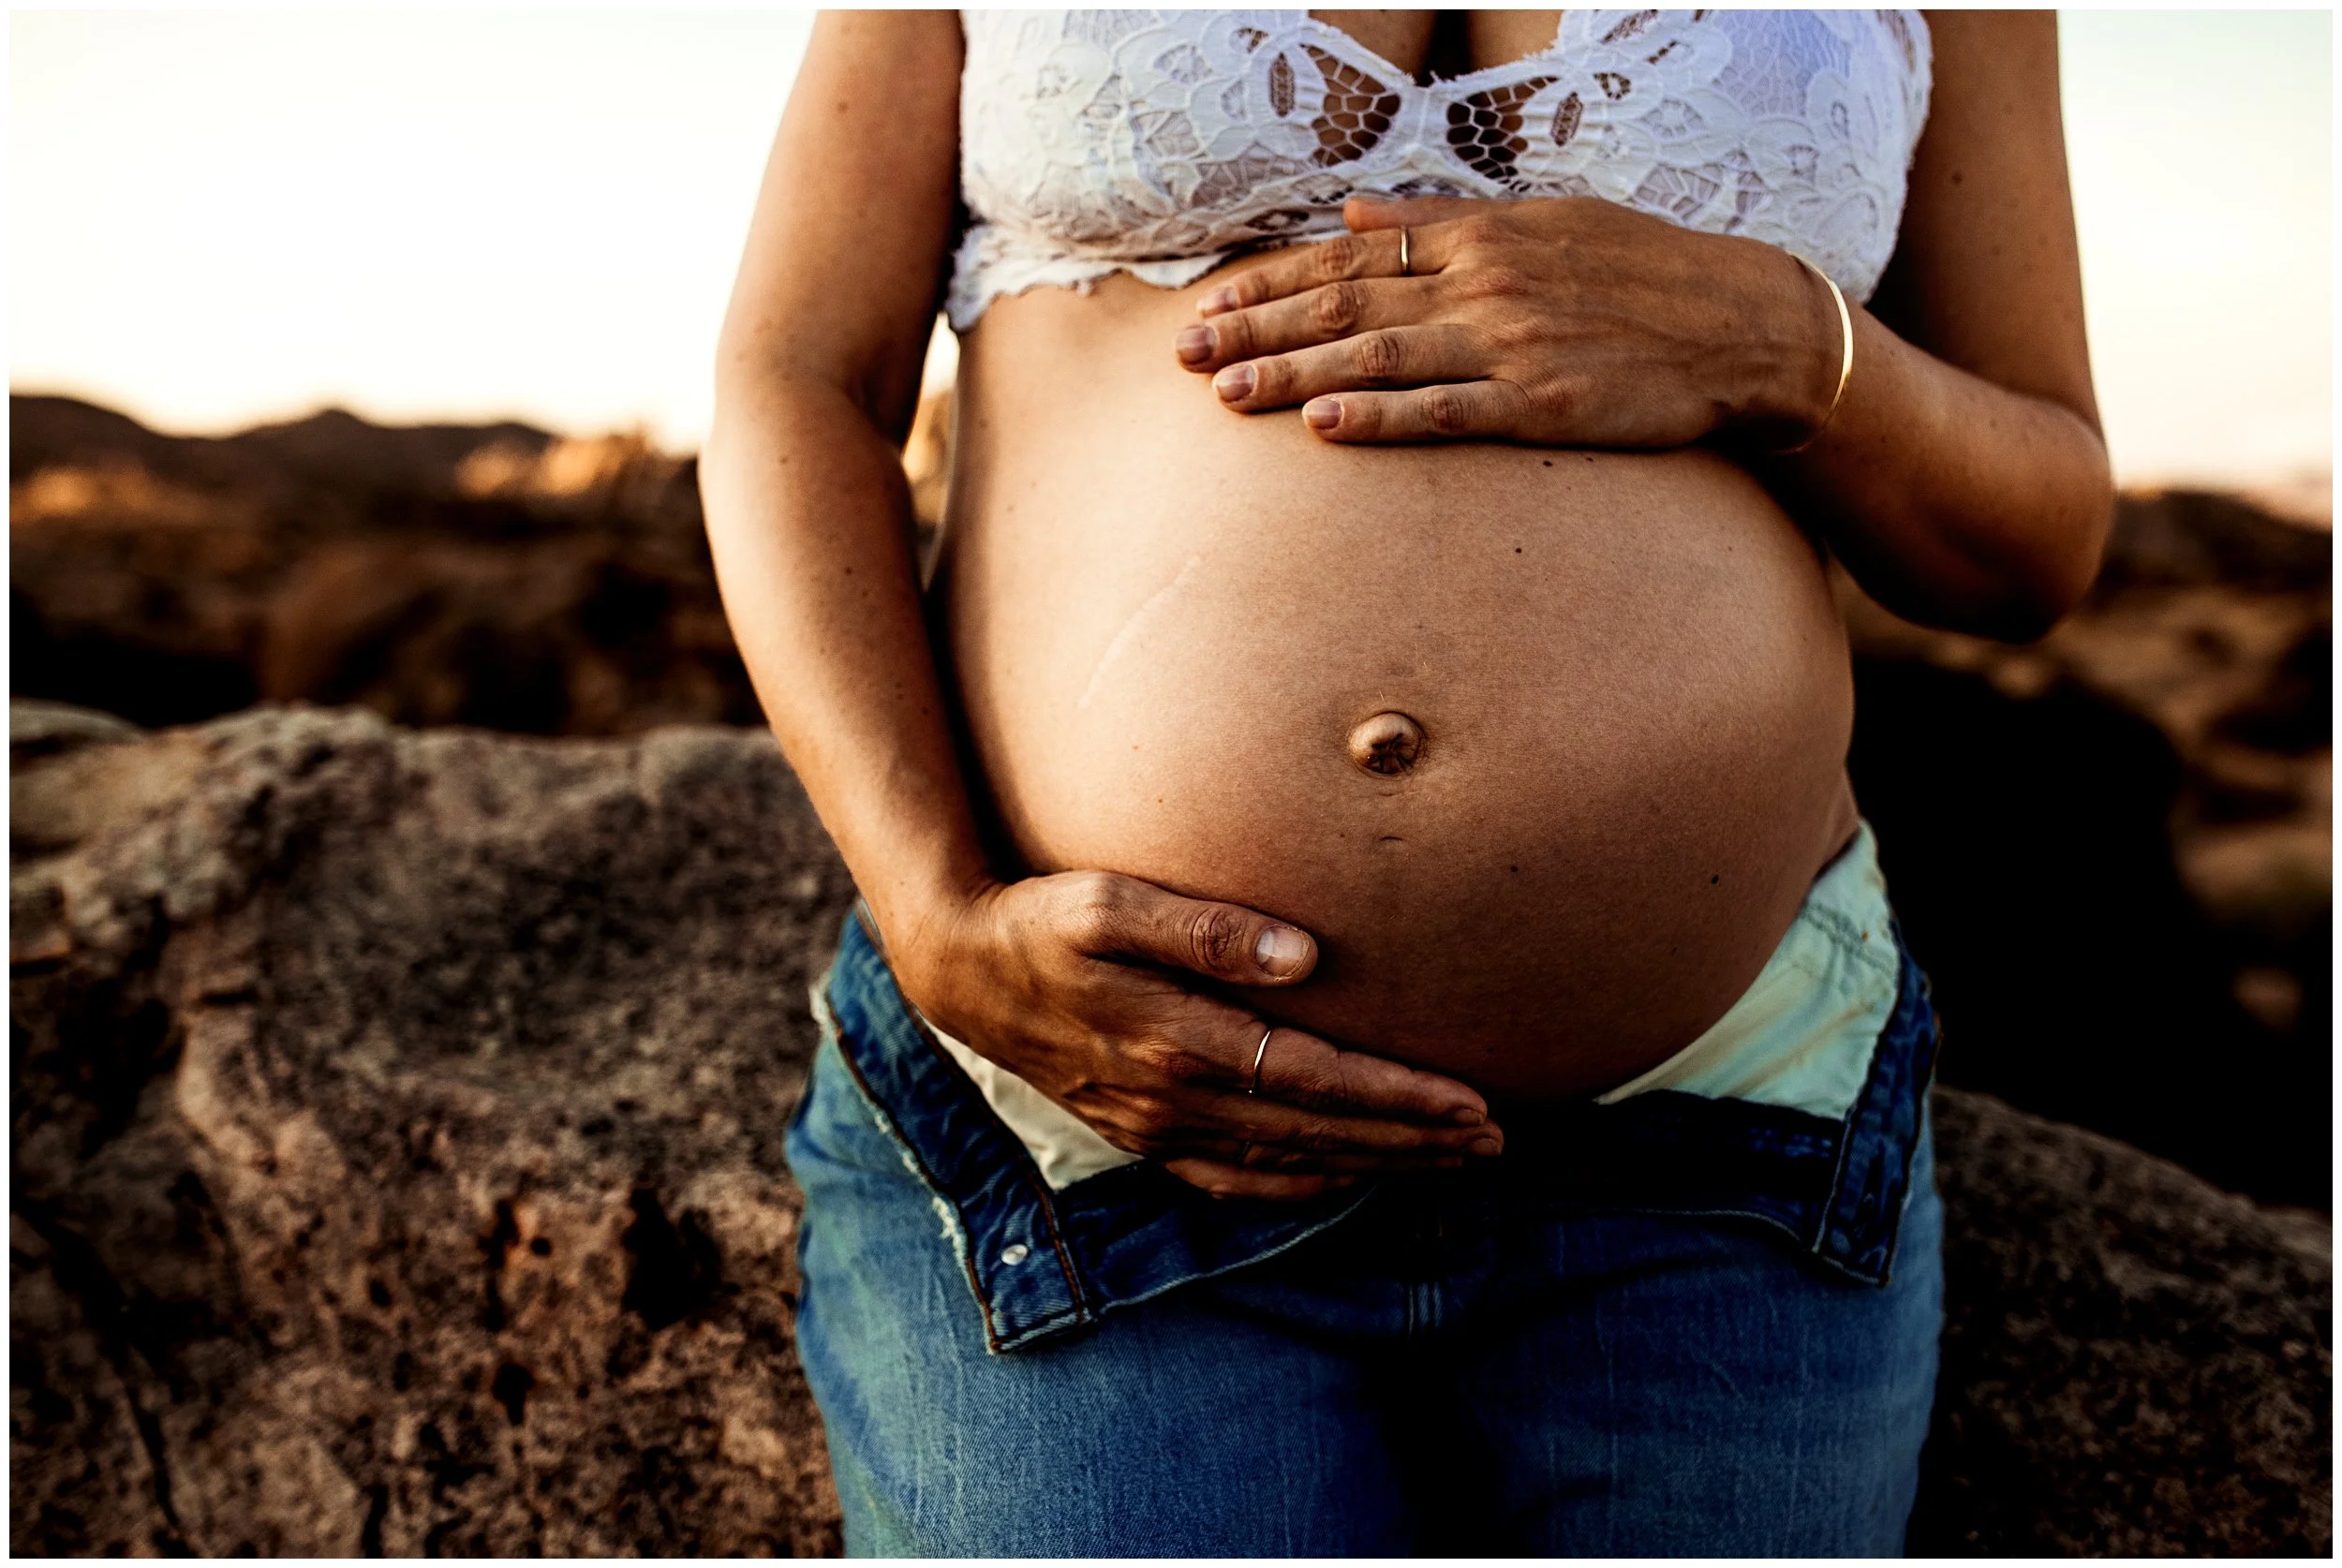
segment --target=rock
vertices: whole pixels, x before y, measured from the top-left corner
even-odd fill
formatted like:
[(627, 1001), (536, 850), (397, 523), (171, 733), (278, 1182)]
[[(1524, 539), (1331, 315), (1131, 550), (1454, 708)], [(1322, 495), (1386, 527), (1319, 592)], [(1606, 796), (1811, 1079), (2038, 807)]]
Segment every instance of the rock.
[(2330, 1205), (2332, 969), (2331, 535), (2283, 523), (2227, 497), (2175, 493), (2125, 497), (2100, 581), (2079, 612), (2039, 643), (2018, 648), (1903, 623), (1840, 581), (1856, 658), (1858, 719), (1849, 767), (1913, 950), (1933, 975), (1948, 1034), (1945, 1079), (2120, 1137), (2266, 1202)]
[(2020, 1113), (1989, 1097), (1938, 1089), (1939, 1180), (1947, 1209), (1947, 1317), (1941, 1382), (1909, 1548), (1915, 1555), (2322, 1556), (2332, 1553), (2331, 1223), (2326, 1215), (2262, 1208), (2111, 1139)]
[[(805, 988), (848, 892), (816, 822), (769, 741), (745, 732), (668, 730), (631, 746), (401, 732), (364, 714), (265, 711), (130, 744), (98, 725), (14, 777), (14, 922), (58, 934), (14, 966), (13, 1544), (36, 1553), (719, 1553), (834, 1550), (837, 1520), (817, 1425), (790, 1346), (796, 1198), (778, 1148), (811, 1042)], [(52, 770), (76, 770), (81, 796), (44, 787)], [(30, 716), (37, 734), (66, 733), (53, 712)]]
[[(398, 731), (363, 713), (269, 710), (147, 737), (102, 717), (19, 704), (12, 714), (12, 916), (40, 939), (13, 964), (12, 1547), (26, 1554), (834, 1552), (837, 1509), (791, 1335), (796, 1199), (778, 1145), (812, 1040), (804, 998), (850, 895), (843, 874), (771, 742), (750, 732), (671, 728), (622, 744)], [(2262, 1210), (2122, 1146), (1947, 1089), (1937, 1101), (1951, 1238), (1946, 1375), (1914, 1544), (1941, 1552), (2324, 1550), (2330, 1540), (2330, 1233), (2322, 1218)]]

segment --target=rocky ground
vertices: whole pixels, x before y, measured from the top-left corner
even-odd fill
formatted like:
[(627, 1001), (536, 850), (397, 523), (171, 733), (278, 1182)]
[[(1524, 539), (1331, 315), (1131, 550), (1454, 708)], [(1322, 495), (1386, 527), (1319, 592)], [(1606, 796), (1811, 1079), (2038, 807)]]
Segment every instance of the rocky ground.
[[(398, 730), (365, 713), (266, 710), (151, 735), (90, 711), (20, 703), (11, 712), (12, 1166), (11, 1547), (23, 1553), (693, 1553), (836, 1550), (837, 1509), (790, 1337), (795, 1197), (778, 1147), (811, 1041), (804, 991), (848, 895), (843, 874), (770, 742), (743, 731), (687, 727), (602, 743)], [(2324, 1216), (2258, 1207), (2125, 1146), (1949, 1089), (1937, 1102), (1950, 1238), (1945, 1375), (1913, 1546), (1943, 1553), (2322, 1553), (2331, 1549), (2331, 1241)]]

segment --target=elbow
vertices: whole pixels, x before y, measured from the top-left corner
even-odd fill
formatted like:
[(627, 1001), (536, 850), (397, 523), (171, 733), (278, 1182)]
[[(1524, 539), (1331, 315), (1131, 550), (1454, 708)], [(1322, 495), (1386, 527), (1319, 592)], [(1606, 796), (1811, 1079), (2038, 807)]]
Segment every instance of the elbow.
[(1936, 570), (1926, 574), (1905, 573), (1892, 590), (1872, 589), (1887, 608), (1920, 625), (2009, 643), (2023, 643), (2040, 640), (2081, 605), (2096, 581), (2113, 514), (2112, 489), (2072, 495), (2047, 516), (2035, 512), (2019, 527), (1993, 530), (1936, 557)]
[(720, 343), (713, 370), (713, 397), (708, 426), (697, 458), (704, 505), (707, 498), (710, 472), (728, 466), (746, 431), (739, 428), (745, 423), (752, 430), (755, 422), (750, 410), (763, 399), (760, 396), (769, 379), (757, 374), (759, 367), (728, 341)]
[(1870, 528), (1842, 534), (1842, 554), (1857, 581), (1887, 609), (1921, 626), (2012, 643), (2030, 643), (2046, 635), (2083, 603), (2096, 581), (2113, 522), (2115, 496), (2108, 452), (2093, 421), (2067, 409), (2035, 433), (2038, 438), (1969, 471), (1970, 482), (1948, 485), (1941, 495), (1913, 495)]
[(1986, 578), (1996, 585), (1977, 623), (1966, 629), (1998, 641), (2018, 643), (2040, 640), (2081, 605), (2097, 579), (2114, 518), (2115, 494), (2109, 454), (2094, 417), (2077, 410), (2064, 410), (2065, 438), (2059, 457), (2036, 471), (2045, 482), (2032, 492), (2034, 504), (2008, 532), (2000, 534), (2000, 548), (1990, 552), (1998, 570), (1987, 570)]
[(786, 462), (784, 450), (801, 393), (763, 345), (737, 340), (728, 333), (719, 342), (713, 368), (713, 399), (708, 425), (697, 453), (696, 477), (704, 522), (712, 540), (737, 518), (758, 514), (753, 498), (775, 462)]
[(825, 409), (848, 395), (837, 377), (778, 350), (770, 337), (728, 332), (719, 339), (713, 370), (713, 399), (708, 428), (701, 448), (699, 465), (704, 495), (708, 475), (739, 463), (754, 466), (772, 456), (781, 433), (816, 409)]
[(761, 427), (768, 427), (771, 420), (760, 417), (769, 407), (772, 389), (770, 376), (758, 374), (758, 368), (732, 352), (728, 346), (719, 352), (715, 369), (712, 404), (708, 426), (700, 447), (697, 465), (704, 507), (708, 503), (711, 479), (728, 470), (737, 459), (750, 454), (756, 448), (755, 437)]
[(2086, 481), (2075, 484), (2069, 496), (2031, 537), (2030, 545), (2001, 574), (2002, 591), (1973, 630), (1995, 640), (2017, 644), (2043, 638), (2080, 605), (2096, 581), (2113, 520), (2114, 496), (2110, 474), (2101, 460)]
[(713, 369), (714, 422), (719, 426), (743, 407), (762, 403), (787, 378), (791, 367), (766, 334), (741, 330), (729, 322), (718, 341)]
[(728, 318), (719, 335), (714, 371), (715, 418), (719, 425), (729, 416), (754, 418), (781, 401), (846, 402), (898, 446), (907, 433), (917, 403), (926, 339), (864, 338), (829, 332), (796, 316), (735, 316)]
[(2030, 643), (2047, 635), (2079, 605), (2088, 583), (2077, 586), (2045, 584), (2012, 592), (1999, 602), (1976, 616), (1964, 629), (1992, 640), (2013, 644)]

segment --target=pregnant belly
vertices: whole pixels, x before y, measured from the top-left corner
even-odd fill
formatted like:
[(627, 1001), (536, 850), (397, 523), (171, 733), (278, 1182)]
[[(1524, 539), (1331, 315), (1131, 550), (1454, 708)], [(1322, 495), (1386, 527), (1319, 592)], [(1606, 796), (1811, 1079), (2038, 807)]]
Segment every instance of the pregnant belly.
[(1790, 521), (1741, 469), (1708, 453), (1601, 454), (1493, 446), (1365, 450), (1327, 446), (1288, 414), (1233, 416), (1168, 351), (1192, 298), (1112, 279), (1089, 297), (1048, 289), (997, 304), (963, 349), (954, 494), (934, 591), (986, 806), (1010, 852), (1036, 872), (1097, 867), (1257, 908), (1312, 931), (1322, 961), (1306, 984), (1244, 999), (1274, 1019), (1515, 1094), (1567, 1094), (1620, 1082), (1694, 1040), (1752, 981), (1854, 819), (1842, 771), (1852, 706), (1844, 636), (1815, 554)]

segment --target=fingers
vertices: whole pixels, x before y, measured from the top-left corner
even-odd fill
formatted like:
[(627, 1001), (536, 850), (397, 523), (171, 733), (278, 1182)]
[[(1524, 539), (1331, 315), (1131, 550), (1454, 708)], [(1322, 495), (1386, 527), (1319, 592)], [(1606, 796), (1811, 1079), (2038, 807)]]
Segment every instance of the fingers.
[(1427, 1154), (1412, 1159), (1384, 1156), (1371, 1158), (1314, 1154), (1264, 1145), (1246, 1145), (1211, 1154), (1171, 1158), (1162, 1161), (1166, 1171), (1218, 1198), (1255, 1198), (1275, 1201), (1301, 1201), (1350, 1187), (1371, 1176), (1460, 1169), (1465, 1158), (1452, 1154)]
[(1414, 1121), (1472, 1128), (1488, 1122), (1488, 1103), (1476, 1090), (1457, 1080), (1360, 1051), (1344, 1050), (1301, 1031), (1280, 1028), (1270, 1035), (1267, 1051), (1261, 1056), (1259, 1098), (1282, 1104), (1348, 1116), (1394, 1117)]
[(1138, 880), (1103, 872), (1065, 876), (1063, 918), (1074, 946), (1089, 956), (1132, 959), (1192, 971), (1239, 985), (1289, 985), (1305, 978), (1315, 966), (1317, 946), (1306, 932), (1243, 906), (1186, 898)]
[(1197, 1009), (1209, 1009), (1220, 1016), (1193, 1016), (1182, 1030), (1168, 1087), (1191, 1092), (1183, 1112), (1208, 1117), (1210, 1124), (1252, 1140), (1388, 1149), (1411, 1147), (1437, 1139), (1462, 1144), (1490, 1119), (1486, 1100), (1467, 1084), (1367, 1053), (1342, 1049), (1297, 1028), (1269, 1028), (1246, 1013), (1196, 999)]
[[(1502, 1133), (1491, 1125), (1474, 1129), (1412, 1129), (1423, 1142), (1406, 1146), (1363, 1147), (1346, 1142), (1341, 1125), (1322, 1120), (1291, 1123), (1309, 1130), (1283, 1141), (1268, 1134), (1286, 1124), (1266, 1118), (1252, 1137), (1201, 1127), (1213, 1114), (1190, 1109), (1156, 1132), (1132, 1130), (1119, 1117), (1105, 1117), (1091, 1123), (1116, 1146), (1154, 1161), (1200, 1160), (1286, 1174), (1380, 1175), (1458, 1168), (1498, 1157), (1503, 1151)], [(1243, 1121), (1241, 1115), (1231, 1115), (1230, 1123)]]
[(1349, 338), (1360, 333), (1419, 324), (1431, 313), (1434, 285), (1430, 280), (1393, 278), (1332, 283), (1249, 309), (1229, 312), (1181, 330), (1174, 346), (1181, 362), (1188, 370), (1206, 374), (1252, 358)]
[(1213, 388), (1226, 407), (1244, 413), (1290, 407), (1320, 394), (1362, 389), (1420, 387), (1432, 382), (1474, 381), (1490, 369), (1463, 329), (1445, 323), (1393, 330), (1372, 331), (1337, 342), (1229, 365), (1213, 377)]
[[(1364, 278), (1398, 278), (1401, 274), (1398, 227), (1368, 232), (1339, 234), (1324, 241), (1295, 244), (1204, 293), (1196, 304), (1199, 316), (1211, 318), (1229, 311), (1248, 308), (1335, 283)], [(1436, 225), (1410, 233), (1408, 269), (1418, 277), (1438, 272), (1455, 252), (1462, 225)]]
[(1180, 1159), (1164, 1162), (1165, 1171), (1217, 1198), (1252, 1198), (1288, 1202), (1302, 1201), (1355, 1185), (1359, 1178), (1356, 1176), (1325, 1174), (1290, 1174), (1252, 1170), (1237, 1164), (1202, 1159)]
[[(1152, 1159), (1200, 1157), (1235, 1161), (1245, 1144), (1356, 1161), (1358, 1169), (1387, 1169), (1453, 1159), (1494, 1156), (1505, 1140), (1476, 1091), (1451, 1079), (1355, 1051), (1343, 1051), (1300, 1030), (1265, 1028), (1244, 1013), (1204, 998), (1187, 998), (1178, 1017), (1119, 1047), (1114, 1083), (1089, 1085), (1077, 1112), (1118, 1146)], [(1260, 1065), (1260, 1092), (1248, 1094), (1255, 1061)]]
[[(1502, 1133), (1490, 1121), (1484, 1099), (1463, 1083), (1356, 1052), (1341, 1051), (1301, 1030), (1267, 1027), (1245, 1013), (1197, 998), (1169, 1036), (1132, 1042), (1122, 1046), (1123, 1079), (1112, 1092), (1093, 1091), (1089, 1113), (1093, 1124), (1119, 1133), (1121, 1146), (1144, 1153), (1218, 1153), (1248, 1141), (1314, 1152), (1356, 1154), (1494, 1153), (1502, 1147)], [(1250, 1093), (1255, 1061), (1260, 1065), (1260, 1090)]]
[(1315, 434), (1328, 440), (1348, 443), (1387, 443), (1524, 436), (1533, 409), (1526, 394), (1517, 383), (1494, 379), (1463, 381), (1392, 392), (1349, 392), (1314, 397), (1304, 406), (1303, 420)]
[(1468, 1122), (1460, 1115), (1437, 1123), (1330, 1114), (1272, 1100), (1265, 1087), (1262, 1096), (1221, 1095), (1181, 1107), (1189, 1118), (1207, 1122), (1243, 1142), (1299, 1154), (1353, 1157), (1379, 1165), (1390, 1159), (1442, 1159), (1501, 1154), (1503, 1132), (1483, 1117)]
[[(1325, 1174), (1367, 1176), (1460, 1169), (1471, 1161), (1470, 1157), (1450, 1152), (1427, 1151), (1414, 1155), (1362, 1156), (1341, 1154), (1321, 1154), (1267, 1145), (1238, 1145), (1238, 1162), (1248, 1169), (1284, 1174)], [(1225, 1153), (1205, 1157), (1225, 1159)]]
[(1458, 197), (1387, 198), (1363, 195), (1351, 197), (1342, 206), (1343, 222), (1354, 232), (1422, 227), (1471, 216), (1487, 209), (1488, 199)]

